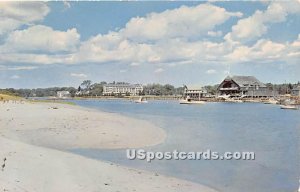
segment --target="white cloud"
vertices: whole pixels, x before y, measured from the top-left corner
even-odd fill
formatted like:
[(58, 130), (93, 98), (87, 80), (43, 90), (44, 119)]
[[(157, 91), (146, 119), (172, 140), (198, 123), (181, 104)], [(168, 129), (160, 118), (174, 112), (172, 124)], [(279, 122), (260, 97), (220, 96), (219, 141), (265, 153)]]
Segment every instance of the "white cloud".
[(252, 46), (248, 46), (242, 45), (235, 48), (231, 53), (224, 57), (228, 58), (231, 63), (248, 62), (257, 62), (264, 63), (271, 62), (286, 61), (286, 62), (291, 64), (295, 62), (296, 64), (297, 62), (296, 58), (294, 58), (299, 52), (299, 47), (297, 48), (293, 47), (294, 44), (297, 44), (298, 39), (293, 42), (289, 43), (277, 43), (270, 40), (262, 39), (258, 41)]
[(50, 9), (45, 2), (0, 2), (0, 36), (10, 32), (18, 28), (23, 25), (31, 25), (39, 21), (43, 20), (44, 17), (49, 13)]
[(158, 68), (153, 72), (156, 73), (161, 73), (165, 71), (163, 68)]
[(80, 73), (71, 73), (70, 76), (80, 78), (87, 78), (88, 76), (86, 74)]
[(76, 50), (79, 44), (80, 40), (80, 36), (75, 28), (69, 29), (66, 31), (60, 31), (54, 30), (50, 27), (45, 26), (41, 25), (36, 25), (23, 30), (18, 30), (11, 33), (6, 40), (4, 47), (1, 48), (6, 52), (60, 52), (62, 51), (67, 52), (71, 52)]
[(200, 4), (200, 5), (192, 7), (183, 6), (179, 8), (171, 10), (167, 10), (161, 13), (152, 13), (144, 17), (137, 17), (133, 18), (127, 23), (125, 28), (120, 31), (125, 37), (135, 41), (148, 42), (146, 41), (160, 40), (168, 38), (192, 38), (207, 34), (207, 32), (215, 28), (215, 26), (219, 25), (223, 23), (231, 17), (239, 17), (243, 14), (239, 12), (228, 12), (223, 8), (215, 6), (211, 4)]
[(9, 67), (1, 65), (0, 66), (0, 71), (12, 71), (27, 70), (33, 70), (39, 68), (36, 66), (21, 66)]
[[(186, 64), (201, 61), (210, 61), (219, 62), (224, 54), (231, 50), (226, 43), (215, 43), (208, 41), (190, 41), (182, 39), (168, 39), (149, 44), (145, 43), (139, 43), (128, 40), (117, 35), (111, 40), (107, 40), (113, 38), (100, 35), (92, 38), (87, 41), (82, 43), (78, 53), (74, 55), (74, 62), (94, 62), (98, 63), (113, 62), (120, 62), (127, 63), (131, 66), (138, 66), (142, 64), (164, 63), (181, 64), (185, 63)], [(111, 34), (106, 35), (111, 37)]]
[(18, 75), (14, 75), (9, 78), (11, 79), (19, 79), (21, 77)]
[(75, 28), (64, 31), (53, 30), (51, 27), (40, 25), (36, 25), (23, 30), (17, 30), (9, 34), (4, 43), (0, 48), (0, 63), (21, 63), (44, 64), (51, 64), (56, 63), (69, 64), (75, 62), (74, 53), (78, 48), (80, 44), (80, 36)]
[(210, 69), (206, 71), (206, 74), (215, 74), (217, 71), (213, 69)]
[(72, 54), (58, 55), (38, 54), (33, 54), (27, 53), (29, 54), (19, 53), (1, 53), (0, 56), (0, 63), (23, 63), (40, 64), (44, 65), (55, 64), (68, 64), (73, 63), (73, 61), (74, 59)]
[(263, 35), (267, 33), (268, 28), (268, 24), (284, 22), (289, 14), (300, 13), (300, 1), (292, 1), (288, 2), (286, 1), (280, 2), (274, 1), (276, 2), (271, 2), (267, 9), (268, 10), (263, 11), (257, 10), (252, 16), (245, 18), (239, 20), (236, 25), (232, 26), (232, 31), (225, 36), (225, 40), (232, 41), (240, 41), (245, 42), (254, 40)]
[(93, 62), (97, 63), (114, 62), (120, 62), (127, 63), (132, 66), (137, 66), (144, 63), (176, 63), (183, 62), (190, 63), (191, 58), (202, 58), (205, 60), (219, 60), (217, 57), (207, 53), (217, 53), (225, 51), (222, 44), (220, 48), (217, 43), (213, 43), (205, 41), (189, 41), (196, 37), (211, 35), (209, 36), (218, 36), (222, 35), (222, 31), (211, 31), (218, 25), (222, 24), (231, 17), (238, 17), (242, 15), (240, 12), (228, 12), (223, 8), (208, 4), (201, 4), (193, 7), (183, 6), (179, 8), (158, 13), (153, 13), (149, 14), (145, 17), (135, 17), (130, 20), (123, 29), (103, 35), (97, 35), (82, 43), (77, 54), (74, 55), (74, 62)]
[[(4, 45), (0, 47), (0, 63), (11, 62), (17, 62), (43, 64), (61, 63), (66, 64), (89, 62), (99, 63), (114, 62), (118, 62), (127, 63), (132, 66), (136, 66), (146, 63), (192, 63), (197, 60), (208, 61), (219, 61), (221, 57), (217, 57), (215, 54), (224, 55), (225, 48), (222, 43), (214, 43), (206, 41), (188, 41), (195, 37), (211, 35), (212, 36), (218, 36), (223, 33), (220, 31), (213, 31), (216, 26), (222, 24), (231, 17), (241, 16), (241, 12), (228, 12), (223, 8), (208, 4), (202, 4), (192, 7), (183, 6), (179, 8), (171, 10), (167, 10), (161, 13), (152, 13), (144, 17), (137, 17), (130, 20), (126, 25), (126, 27), (118, 31), (92, 37), (79, 45), (80, 37), (75, 28), (64, 31), (56, 31), (49, 27), (40, 25), (33, 26), (23, 30), (15, 31), (9, 35)], [(148, 43), (154, 39), (155, 42)]]
[(223, 35), (222, 31), (208, 31), (207, 34), (208, 36), (215, 37), (219, 37)]
[[(59, 31), (43, 25), (35, 25), (25, 29), (12, 32), (5, 41), (4, 45), (0, 47), (0, 63), (14, 63), (51, 64), (55, 63), (59, 64), (102, 63), (123, 63), (129, 66), (136, 66), (148, 64), (158, 64), (162, 68), (155, 69), (156, 73), (163, 72), (165, 65), (172, 66), (193, 64), (198, 65), (213, 64), (223, 64), (252, 61), (261, 62), (275, 61), (293, 58), (294, 60), (299, 54), (299, 39), (291, 43), (277, 43), (267, 39), (262, 39), (255, 42), (254, 45), (244, 45), (238, 42), (234, 43), (229, 41), (217, 42), (213, 42), (213, 38), (205, 39), (209, 36), (214, 37), (222, 36), (222, 31), (218, 31), (215, 27), (227, 21), (231, 17), (240, 17), (242, 14), (238, 12), (229, 12), (222, 8), (209, 4), (202, 4), (192, 7), (183, 6), (179, 8), (165, 11), (161, 13), (152, 13), (144, 17), (136, 17), (130, 20), (123, 29), (90, 37), (87, 41), (80, 42), (80, 36), (76, 29), (70, 29), (66, 31)], [(270, 4), (267, 10), (263, 11), (257, 11), (251, 17), (242, 19), (233, 27), (233, 31), (225, 36), (238, 40), (258, 37), (267, 31), (266, 23), (284, 21), (287, 17), (284, 13), (296, 13), (297, 9), (292, 6), (283, 5), (277, 2)], [(252, 31), (253, 25), (257, 30)], [(214, 73), (208, 70), (207, 73)]]
[(99, 63), (110, 62), (124, 62), (131, 63), (132, 66), (136, 66), (140, 63), (149, 62), (154, 62), (153, 59), (156, 58), (156, 52), (153, 47), (153, 45), (142, 43), (133, 42), (123, 37), (119, 33), (115, 32), (111, 32), (105, 35), (98, 35), (89, 39), (81, 44), (79, 51), (75, 56), (76, 62), (95, 62)]
[(31, 70), (39, 68), (35, 66), (21, 66), (19, 67), (9, 67), (8, 70), (16, 71), (21, 70)]
[(248, 62), (261, 64), (268, 63), (276, 63), (280, 64), (284, 63), (293, 65), (294, 64), (299, 64), (300, 46), (300, 33), (297, 39), (293, 41), (289, 42), (276, 42), (269, 39), (260, 39), (256, 41), (253, 45), (249, 45), (238, 43), (231, 44), (230, 42), (224, 42), (232, 46), (230, 50), (227, 54), (225, 53), (222, 57), (226, 64), (239, 63)]
[(298, 36), (297, 40), (296, 40), (291, 44), (292, 48), (297, 49), (299, 50), (300, 48), (300, 34), (298, 34)]

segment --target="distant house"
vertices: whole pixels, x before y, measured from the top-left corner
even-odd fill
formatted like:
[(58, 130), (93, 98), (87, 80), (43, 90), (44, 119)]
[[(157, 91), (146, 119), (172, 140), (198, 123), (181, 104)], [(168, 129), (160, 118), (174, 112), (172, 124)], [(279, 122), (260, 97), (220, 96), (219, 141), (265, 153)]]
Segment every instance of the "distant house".
[(116, 95), (129, 95), (133, 96), (138, 95), (143, 91), (143, 87), (141, 84), (137, 84), (121, 83), (117, 84), (119, 83), (114, 84), (113, 83), (109, 84), (103, 85), (103, 95), (109, 96)]
[(71, 96), (70, 92), (68, 91), (57, 91), (57, 97), (60, 98), (66, 98)]
[(185, 84), (184, 88), (184, 92), (183, 94), (184, 98), (189, 98), (195, 100), (199, 100), (201, 98), (205, 97), (207, 94), (207, 90), (204, 88), (200, 86), (186, 86)]
[(79, 91), (78, 91), (74, 94), (77, 96), (89, 95), (90, 91), (88, 90), (84, 91), (86, 90), (81, 90)]
[(259, 81), (256, 77), (252, 76), (227, 76), (221, 83), (218, 88), (218, 95), (220, 96), (225, 95), (233, 97), (271, 97), (277, 95), (277, 92), (271, 90), (263, 83)]
[(299, 98), (300, 94), (300, 85), (298, 85), (298, 86), (293, 89), (292, 88), (291, 95), (294, 96), (298, 96)]

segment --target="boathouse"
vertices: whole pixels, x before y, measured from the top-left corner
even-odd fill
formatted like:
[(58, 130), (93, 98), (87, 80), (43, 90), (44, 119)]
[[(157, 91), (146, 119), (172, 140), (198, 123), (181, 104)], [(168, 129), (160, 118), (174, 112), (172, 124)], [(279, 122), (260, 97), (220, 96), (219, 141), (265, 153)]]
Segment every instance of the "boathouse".
[(221, 83), (218, 88), (218, 95), (221, 96), (228, 95), (226, 96), (235, 97), (272, 97), (277, 95), (276, 91), (273, 91), (268, 88), (265, 84), (259, 81), (256, 77), (252, 76), (227, 76)]
[(207, 90), (204, 88), (200, 86), (188, 86), (184, 85), (184, 95), (183, 93), (184, 98), (189, 98), (193, 100), (199, 100), (207, 95)]

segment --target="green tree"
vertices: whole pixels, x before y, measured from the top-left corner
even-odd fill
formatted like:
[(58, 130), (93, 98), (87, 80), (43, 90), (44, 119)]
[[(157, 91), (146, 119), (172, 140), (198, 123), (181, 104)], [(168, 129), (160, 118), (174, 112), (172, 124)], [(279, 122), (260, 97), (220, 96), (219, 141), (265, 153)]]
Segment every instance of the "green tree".
[(103, 84), (99, 83), (96, 83), (92, 85), (91, 84), (90, 93), (92, 96), (98, 96), (102, 95), (103, 91)]
[(87, 91), (90, 90), (91, 84), (92, 86), (92, 81), (90, 80), (84, 80), (81, 84), (81, 85), (83, 88), (83, 89)]

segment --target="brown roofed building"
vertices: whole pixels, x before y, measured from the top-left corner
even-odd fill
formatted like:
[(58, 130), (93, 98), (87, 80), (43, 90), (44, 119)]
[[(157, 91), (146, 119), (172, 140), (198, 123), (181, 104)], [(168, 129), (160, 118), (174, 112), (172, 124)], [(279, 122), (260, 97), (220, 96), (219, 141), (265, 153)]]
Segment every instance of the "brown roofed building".
[(268, 88), (265, 84), (259, 81), (256, 77), (252, 76), (227, 76), (221, 83), (218, 88), (218, 95), (227, 95), (233, 97), (272, 97), (277, 95), (276, 91), (273, 91)]

